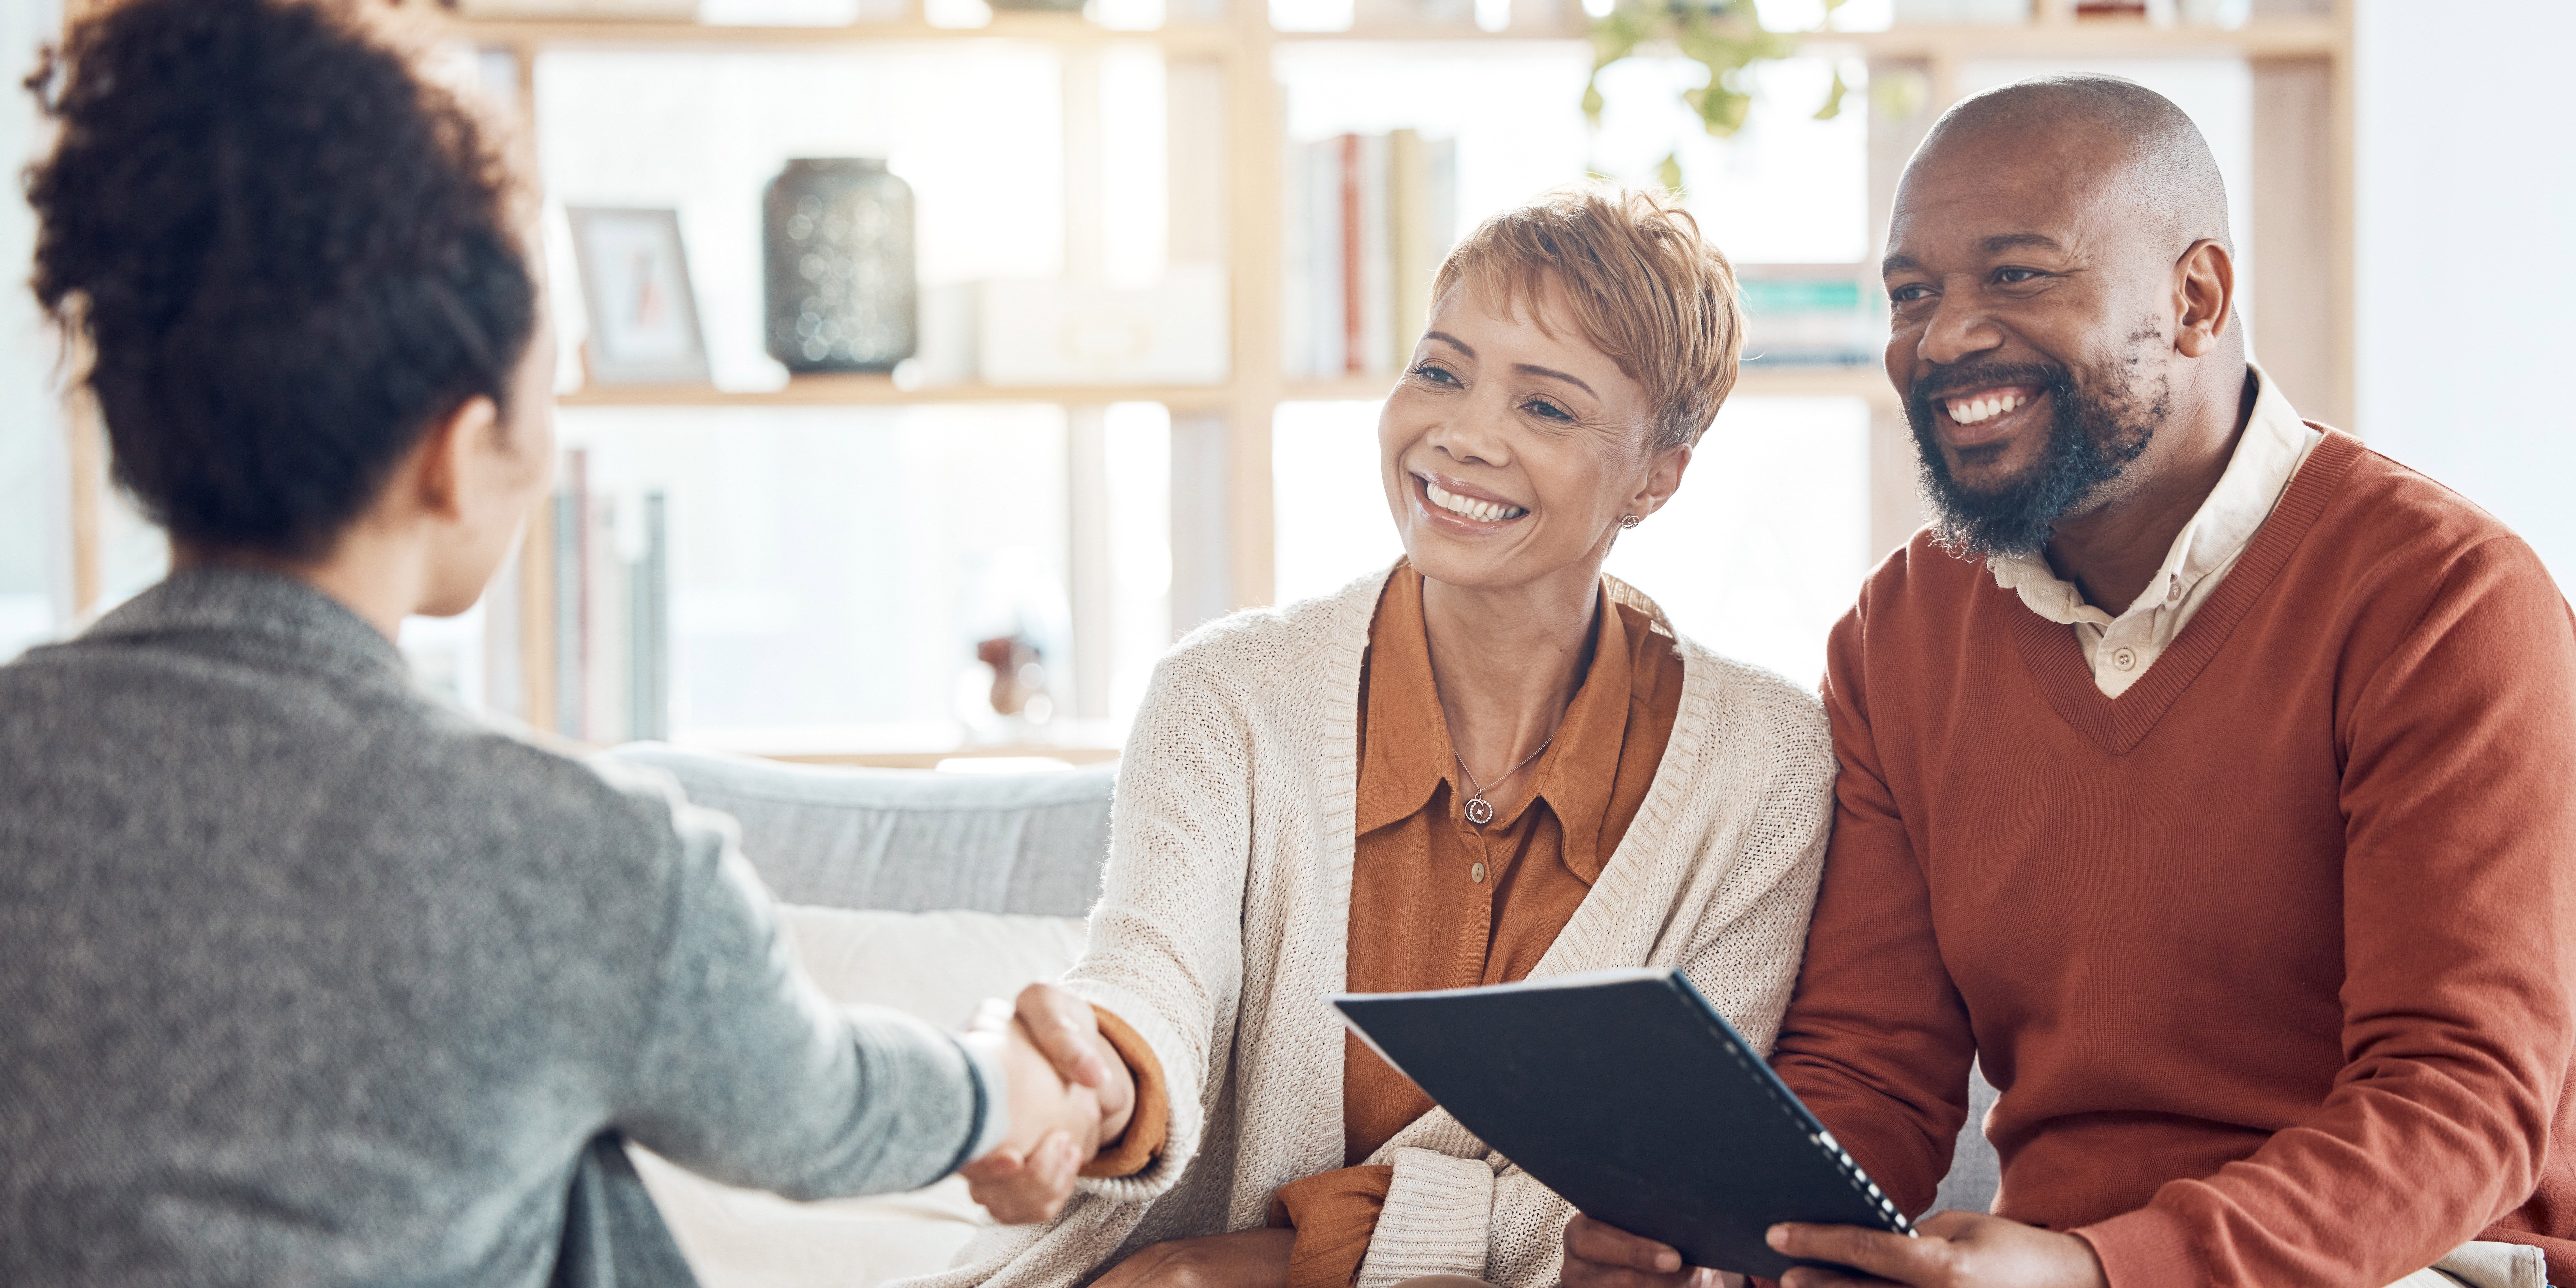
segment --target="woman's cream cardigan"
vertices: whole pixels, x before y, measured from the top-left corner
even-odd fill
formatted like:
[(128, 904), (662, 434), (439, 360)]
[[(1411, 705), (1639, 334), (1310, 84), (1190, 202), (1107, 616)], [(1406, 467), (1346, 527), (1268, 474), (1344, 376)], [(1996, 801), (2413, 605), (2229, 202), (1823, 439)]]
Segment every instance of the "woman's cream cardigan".
[[(979, 1231), (949, 1272), (915, 1281), (919, 1288), (998, 1284), (1057, 1287), (1086, 1281), (1117, 1254), (1155, 1242), (1260, 1227), (1279, 1185), (1343, 1166), (1343, 1030), (1324, 998), (1343, 989), (1358, 773), (1356, 713), (1364, 651), (1386, 572), (1325, 598), (1233, 616), (1197, 631), (1162, 662), (1129, 739), (1113, 809), (1111, 860), (1070, 989), (1127, 1020), (1155, 1051), (1169, 1085), (1171, 1121), (1164, 1153), (1140, 1175), (1087, 1181), (1053, 1224)], [(1834, 759), (1818, 700), (1779, 678), (1677, 639), (1686, 666), (1678, 716), (1648, 797), (1590, 893), (1533, 972), (1536, 977), (1628, 965), (1678, 965), (1758, 1048), (1770, 1046), (1799, 964), (1831, 816)], [(1509, 1288), (1555, 1283), (1568, 1206), (1437, 1109), (1396, 1134), (1370, 1161), (1393, 1164), (1393, 1183), (1359, 1279), (1364, 1288), (1432, 1272), (1482, 1276)], [(1606, 578), (1609, 593), (1663, 621), (1649, 600)]]

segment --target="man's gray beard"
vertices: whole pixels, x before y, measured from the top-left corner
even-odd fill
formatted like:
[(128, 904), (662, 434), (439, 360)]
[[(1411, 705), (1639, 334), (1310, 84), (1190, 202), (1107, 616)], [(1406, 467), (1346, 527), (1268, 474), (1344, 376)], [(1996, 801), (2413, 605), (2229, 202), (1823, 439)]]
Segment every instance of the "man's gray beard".
[(1967, 490), (1951, 474), (1936, 437), (1933, 398), (1919, 393), (1907, 400), (1906, 412), (1918, 446), (1919, 491), (1933, 510), (1933, 536), (1944, 549), (1965, 558), (2017, 557), (2042, 552), (2062, 519), (2095, 508), (2118, 489), (2128, 466), (2144, 452), (2167, 409), (2170, 391), (2161, 387), (2152, 401), (2129, 396), (2113, 400), (2085, 399), (2061, 367), (2037, 381), (2048, 395), (2053, 417), (2041, 460), (2022, 477), (1992, 492)]

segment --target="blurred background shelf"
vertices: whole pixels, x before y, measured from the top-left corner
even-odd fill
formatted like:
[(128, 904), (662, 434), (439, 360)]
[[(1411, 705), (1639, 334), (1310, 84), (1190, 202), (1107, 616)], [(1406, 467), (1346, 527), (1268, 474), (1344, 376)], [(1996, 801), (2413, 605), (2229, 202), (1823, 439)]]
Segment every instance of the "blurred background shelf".
[(755, 391), (725, 390), (710, 386), (590, 386), (558, 395), (558, 405), (568, 407), (737, 407), (926, 406), (977, 404), (1103, 405), (1134, 402), (1159, 403), (1178, 410), (1201, 410), (1220, 407), (1234, 394), (1228, 386), (1128, 386), (1124, 385), (1034, 386), (954, 385), (901, 388), (890, 377), (863, 375), (818, 375), (793, 377), (783, 388)]
[[(1821, 398), (1856, 398), (1893, 405), (1897, 400), (1882, 370), (1874, 366), (1808, 365), (1767, 365), (1748, 362), (1739, 369), (1739, 377), (1730, 397)], [(1378, 402), (1386, 397), (1393, 381), (1374, 377), (1331, 380), (1292, 380), (1282, 385), (1283, 400), (1302, 402)]]
[[(470, 18), (451, 23), (454, 34), (484, 46), (591, 48), (649, 45), (764, 48), (909, 41), (1013, 40), (1082, 45), (1117, 42), (1150, 43), (1184, 56), (1227, 57), (1243, 53), (1253, 38), (1297, 45), (1316, 42), (1505, 42), (1587, 40), (1588, 28), (1581, 23), (1537, 22), (1487, 32), (1468, 23), (1362, 23), (1338, 30), (1246, 30), (1225, 24), (1182, 22), (1147, 28), (1114, 28), (1070, 14), (997, 13), (983, 26), (942, 26), (916, 21), (787, 26), (598, 19)], [(2229, 54), (2247, 58), (2330, 57), (2341, 51), (2345, 25), (2328, 15), (2256, 15), (2237, 27), (2148, 24), (2140, 20), (2096, 19), (2054, 23), (1899, 26), (1877, 31), (1821, 31), (1797, 35), (1806, 52), (1846, 51), (1874, 58), (1979, 57), (2116, 58)]]
[[(2112, 69), (2239, 115), (2212, 125), (2263, 247), (2306, 244), (2250, 260), (2258, 349), (2318, 415), (2336, 419), (2349, 394), (2348, 336), (2331, 319), (2348, 301), (2348, 14), (2329, 0), (2248, 0), (2254, 14), (2235, 29), (2072, 18), (2068, 0), (2037, 0), (2032, 23), (1797, 33), (1794, 57), (1746, 73), (1760, 107), (1741, 137), (1712, 141), (1677, 103), (1683, 60), (1635, 59), (1602, 83), (1610, 109), (1588, 128), (1576, 107), (1592, 58), (1588, 19), (1572, 0), (1354, 0), (1332, 21), (1329, 0), (1165, 0), (1160, 26), (1129, 0), (1118, 23), (922, 0), (905, 19), (813, 27), (479, 17), (455, 25), (530, 112), (548, 185), (565, 199), (680, 207), (717, 351), (716, 385), (571, 387), (561, 395), (567, 444), (586, 454), (595, 506), (659, 486), (671, 495), (680, 739), (820, 763), (934, 767), (985, 747), (1076, 763), (1109, 756), (1161, 649), (1209, 616), (1320, 592), (1393, 553), (1375, 461), (1375, 408), (1396, 382), (1411, 316), (1385, 324), (1386, 301), (1336, 233), (1318, 232), (1333, 191), (1368, 211), (1388, 147), (1443, 148), (1441, 242), (1500, 204), (1590, 171), (1646, 182), (1678, 162), (1698, 215), (1745, 275), (1753, 353), (1803, 360), (1747, 362), (1681, 503), (1620, 544), (1613, 570), (1663, 597), (1679, 622), (1734, 654), (1801, 673), (1846, 596), (1833, 593), (1920, 522), (1909, 435), (1868, 336), (1826, 344), (1781, 309), (1801, 285), (1830, 284), (1872, 317), (1885, 212), (1905, 156), (1944, 106), (1986, 84), (2057, 68)], [(1222, 274), (1227, 377), (1212, 383), (987, 384), (996, 340), (978, 325), (973, 353), (924, 317), (923, 385), (870, 375), (795, 377), (772, 389), (744, 343), (748, 195), (775, 155), (885, 155), (920, 195), (924, 294), (1010, 277), (1129, 290), (1183, 264)], [(994, 718), (962, 641), (1007, 634), (1036, 648), (1049, 715)], [(555, 592), (523, 580), (523, 706), (544, 707)], [(1839, 120), (1809, 119), (1829, 80), (1855, 89)], [(1372, 321), (1342, 336), (1345, 305)]]
[[(950, 768), (1110, 759), (1163, 651), (1212, 616), (1327, 591), (1394, 556), (1374, 429), (1425, 301), (1386, 284), (1417, 279), (1443, 243), (1495, 209), (1587, 174), (1685, 187), (1694, 216), (1737, 265), (1751, 315), (1748, 361), (1675, 503), (1616, 546), (1609, 570), (1654, 594), (1679, 626), (1728, 654), (1811, 679), (1826, 632), (1867, 568), (1920, 524), (1910, 430), (1875, 358), (1885, 327), (1875, 266), (1901, 167), (1937, 115), (1961, 96), (2032, 73), (2110, 70), (2165, 91), (2204, 124), (2232, 186), (2255, 351), (2308, 415), (2349, 424), (2353, 399), (2352, 0), (2238, 0), (2252, 16), (2234, 29), (2071, 17), (2073, 0), (2037, 0), (2023, 25), (1905, 25), (1948, 0), (1849, 0), (1887, 30), (1787, 32), (1795, 53), (1733, 74), (1755, 104), (1740, 133), (1713, 138), (1681, 100), (1706, 70), (1652, 50), (1599, 71), (1600, 119), (1579, 107), (1595, 61), (1580, 0), (1092, 0), (1091, 15), (986, 9), (980, 0), (704, 0), (704, 14), (785, 23), (837, 5), (885, 20), (811, 26), (486, 15), (445, 20), (460, 71), (522, 120), (548, 194), (565, 486), (532, 528), (508, 580), (467, 619), (407, 623), (403, 643), (429, 682), (577, 741), (646, 736), (814, 763)], [(761, 190), (794, 157), (878, 158), (915, 193), (921, 383), (872, 374), (785, 377), (763, 348)], [(684, 240), (711, 379), (690, 385), (587, 385), (577, 350), (587, 329), (564, 206), (671, 210)], [(1178, 281), (1202, 283), (1176, 335), (1225, 338), (1203, 364), (1081, 385), (1028, 357), (1072, 334), (1020, 300), (1167, 299)], [(167, 553), (109, 483), (98, 425), (70, 407), (66, 621), (92, 615), (158, 577)], [(1353, 194), (1393, 232), (1362, 260), (1337, 240)], [(1762, 0), (1764, 20), (1816, 27), (1822, 0)], [(1335, 326), (1358, 297), (1367, 325)]]
[(2104, 19), (2051, 23), (1899, 27), (1877, 32), (1819, 33), (1802, 37), (1802, 48), (1821, 53), (1839, 47), (1873, 59), (1920, 58), (1969, 58), (2119, 59), (2153, 57), (2331, 58), (2345, 52), (2346, 25), (2328, 15), (2256, 15), (2237, 28), (2186, 25), (2152, 26), (2140, 21)]
[(999, 13), (980, 26), (942, 26), (920, 21), (860, 22), (842, 25), (775, 26), (602, 19), (477, 17), (451, 21), (447, 29), (458, 37), (486, 47), (544, 47), (566, 49), (606, 49), (641, 46), (763, 49), (828, 47), (858, 43), (1010, 40), (1082, 45), (1118, 42), (1156, 45), (1181, 56), (1224, 57), (1244, 47), (1238, 32), (1223, 25), (1184, 23), (1145, 29), (1115, 29), (1070, 14)]
[[(1180, 413), (1220, 409), (1241, 395), (1231, 386), (1013, 386), (963, 385), (902, 388), (885, 376), (798, 376), (781, 389), (757, 391), (724, 390), (709, 386), (592, 386), (558, 395), (558, 405), (572, 408), (926, 406), (989, 404), (1105, 405), (1123, 403), (1158, 403)], [(1894, 395), (1876, 366), (1771, 365), (1755, 362), (1743, 365), (1733, 395), (1756, 397), (1856, 397), (1893, 403)], [(1379, 401), (1393, 385), (1392, 377), (1351, 377), (1331, 380), (1295, 379), (1279, 385), (1279, 401)]]

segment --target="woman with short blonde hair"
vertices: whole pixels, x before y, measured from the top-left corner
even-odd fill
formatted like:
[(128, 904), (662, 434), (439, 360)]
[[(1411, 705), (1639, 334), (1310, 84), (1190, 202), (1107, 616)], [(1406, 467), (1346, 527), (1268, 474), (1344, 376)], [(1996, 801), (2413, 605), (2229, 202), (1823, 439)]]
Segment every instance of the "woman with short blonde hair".
[(1568, 1206), (1464, 1130), (1338, 1024), (1328, 994), (1469, 986), (1618, 966), (1678, 966), (1755, 1043), (1768, 1047), (1797, 971), (1830, 816), (1834, 757), (1813, 695), (1682, 638), (1646, 597), (1600, 572), (1613, 541), (1669, 501), (1736, 373), (1741, 323), (1730, 266), (1674, 203), (1643, 191), (1565, 189), (1485, 221), (1441, 265), (1429, 324), (1380, 417), (1381, 474), (1406, 557), (1339, 593), (1202, 627), (1163, 661), (1127, 746), (1103, 896), (1069, 986), (1103, 1012), (1140, 1092), (1133, 1122), (1053, 1226), (980, 1235), (939, 1283), (1159, 1285), (1194, 1283), (1373, 1288), (1428, 1274), (1467, 1275), (1510, 1286), (1554, 1283)]

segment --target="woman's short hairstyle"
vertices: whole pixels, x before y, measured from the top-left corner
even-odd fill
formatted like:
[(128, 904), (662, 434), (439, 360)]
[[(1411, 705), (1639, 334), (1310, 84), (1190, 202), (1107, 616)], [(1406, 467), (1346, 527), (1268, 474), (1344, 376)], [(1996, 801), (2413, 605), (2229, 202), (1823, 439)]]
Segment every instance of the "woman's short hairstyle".
[(1487, 219), (1450, 251), (1434, 278), (1435, 300), (1463, 283), (1478, 298), (1513, 315), (1526, 307), (1543, 328), (1550, 320), (1540, 306), (1551, 285), (1561, 287), (1573, 327), (1648, 393), (1658, 450), (1696, 444), (1736, 381), (1743, 321), (1734, 274), (1725, 255), (1703, 238), (1694, 218), (1671, 199), (1649, 191), (1586, 185), (1561, 189)]
[(100, 401), (118, 482), (178, 540), (215, 548), (317, 556), (370, 504), (426, 430), (477, 394), (502, 404), (535, 327), (536, 287), (521, 236), (522, 194), (498, 148), (463, 102), (425, 79), (372, 0), (125, 0), (78, 23), (29, 84), (61, 128), (53, 153), (29, 172), (26, 194), (40, 219), (34, 288), (49, 317), (92, 349), (86, 381)]

